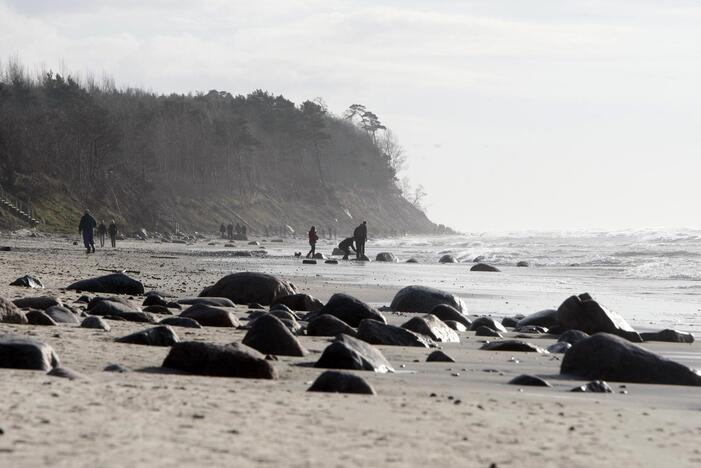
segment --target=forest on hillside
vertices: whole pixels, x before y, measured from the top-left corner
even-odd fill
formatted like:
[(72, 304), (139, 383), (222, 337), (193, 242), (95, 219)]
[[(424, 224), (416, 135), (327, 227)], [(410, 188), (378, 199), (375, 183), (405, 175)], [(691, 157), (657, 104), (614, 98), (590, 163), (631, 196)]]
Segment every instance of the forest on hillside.
[[(397, 177), (404, 161), (403, 150), (377, 116), (362, 105), (352, 104), (342, 117), (331, 114), (321, 99), (308, 100), (298, 105), (282, 96), (258, 90), (246, 95), (238, 95), (216, 90), (201, 93), (163, 95), (138, 89), (118, 89), (110, 79), (77, 79), (70, 75), (48, 71), (32, 75), (16, 60), (12, 60), (0, 70), (0, 184), (8, 190), (27, 190), (27, 184), (41, 185), (35, 176), (42, 175), (58, 181), (83, 205), (118, 204), (127, 200), (138, 200), (141, 209), (148, 210), (172, 195), (195, 197), (215, 195), (229, 197), (241, 207), (254, 202), (258, 196), (272, 193), (279, 198), (306, 198), (332, 193), (340, 187), (360, 193), (367, 190), (376, 190), (404, 198), (417, 208), (424, 194), (422, 189), (411, 190)], [(41, 196), (41, 186), (33, 189)]]

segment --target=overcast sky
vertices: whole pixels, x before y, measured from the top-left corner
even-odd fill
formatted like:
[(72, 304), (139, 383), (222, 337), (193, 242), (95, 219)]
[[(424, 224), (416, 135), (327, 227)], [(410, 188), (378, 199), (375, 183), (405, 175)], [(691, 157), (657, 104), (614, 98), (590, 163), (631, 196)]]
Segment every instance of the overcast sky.
[(476, 0), (472, 1), (352, 0), (167, 1), (163, 0), (0, 0), (0, 59), (16, 55), (29, 67), (57, 68), (62, 62), (68, 70), (110, 74), (119, 85), (139, 86), (161, 92), (219, 89), (244, 94), (258, 88), (285, 95), (296, 102), (322, 96), (332, 111), (339, 114), (352, 103), (362, 103), (377, 114), (401, 141), (409, 156), (407, 176), (426, 187), (429, 217), (463, 230), (677, 227), (701, 227), (701, 2), (676, 0)]

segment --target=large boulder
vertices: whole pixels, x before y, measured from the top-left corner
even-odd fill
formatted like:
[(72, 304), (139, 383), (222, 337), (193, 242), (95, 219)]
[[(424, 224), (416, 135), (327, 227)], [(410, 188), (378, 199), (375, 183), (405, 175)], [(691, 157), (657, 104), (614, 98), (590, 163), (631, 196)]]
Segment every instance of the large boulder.
[(76, 324), (80, 323), (78, 317), (72, 311), (65, 307), (59, 306), (53, 306), (48, 308), (43, 312), (50, 317), (57, 323), (61, 323)]
[(26, 316), (28, 321), (30, 325), (51, 326), (55, 326), (58, 324), (42, 310), (33, 309), (26, 312)]
[(276, 355), (297, 356), (301, 357), (308, 353), (284, 323), (274, 315), (266, 314), (256, 319), (243, 339), (242, 343), (264, 354)]
[(230, 299), (222, 297), (189, 297), (185, 298), (179, 299), (177, 301), (178, 304), (189, 305), (205, 305), (219, 307), (235, 307), (235, 303), (230, 300)]
[(142, 295), (144, 292), (144, 287), (142, 283), (134, 279), (123, 273), (115, 273), (90, 279), (78, 281), (68, 286), (66, 289), (100, 293), (120, 294), (131, 295)]
[(60, 365), (59, 359), (52, 347), (44, 343), (34, 340), (30, 338), (10, 335), (2, 335), (0, 338), (0, 368), (9, 368), (47, 371)]
[(500, 272), (500, 271), (497, 267), (484, 263), (477, 263), (470, 268), (470, 271), (481, 272)]
[(560, 373), (583, 379), (593, 379), (640, 383), (701, 386), (701, 376), (691, 369), (683, 365), (660, 356), (615, 335), (604, 333), (599, 333), (573, 345), (565, 354), (560, 367)]
[(278, 298), (273, 305), (281, 304), (286, 306), (295, 311), (302, 311), (315, 312), (323, 308), (323, 303), (314, 297), (307, 294), (299, 293), (285, 296)]
[(332, 296), (324, 307), (307, 319), (311, 320), (314, 317), (324, 314), (328, 314), (334, 316), (343, 321), (352, 327), (357, 327), (362, 320), (367, 319), (377, 320), (385, 324), (386, 320), (382, 314), (374, 308), (363, 302), (349, 295), (341, 293), (337, 293)]
[(356, 336), (356, 331), (343, 321), (329, 314), (322, 314), (310, 320), (307, 326), (307, 336), (336, 336), (342, 333), (351, 336)]
[(332, 370), (327, 370), (318, 377), (307, 391), (312, 392), (346, 393), (359, 394), (375, 395), (374, 389), (361, 377), (348, 372), (344, 372)]
[(634, 342), (642, 342), (640, 335), (619, 315), (602, 306), (587, 293), (584, 293), (577, 296), (571, 296), (562, 303), (558, 309), (558, 320), (563, 329), (575, 329), (583, 331), (589, 334), (593, 334), (601, 332), (617, 335)]
[(445, 254), (439, 259), (439, 263), (459, 263), (459, 260), (454, 256), (450, 254)]
[(0, 296), (0, 323), (28, 324), (28, 320), (24, 312), (17, 307), (14, 303)]
[(692, 343), (696, 340), (693, 334), (672, 329), (667, 329), (656, 332), (649, 332), (639, 333), (645, 342), (650, 341), (685, 343)]
[(378, 373), (395, 372), (390, 364), (379, 350), (367, 343), (344, 334), (341, 334), (328, 346), (324, 350), (314, 367), (321, 368), (344, 369), (373, 371)]
[(159, 326), (136, 332), (126, 336), (115, 339), (116, 342), (134, 344), (152, 346), (163, 346), (161, 347), (171, 346), (180, 341), (177, 335), (168, 325), (159, 325)]
[(540, 326), (548, 329), (557, 326), (559, 326), (558, 311), (554, 309), (545, 309), (527, 316), (519, 320), (514, 328), (519, 328), (527, 326)]
[(398, 262), (398, 260), (395, 255), (389, 252), (381, 252), (376, 255), (376, 262), (389, 262), (394, 263)]
[(470, 328), (471, 331), (476, 331), (480, 327), (484, 326), (498, 332), (507, 332), (506, 328), (498, 321), (491, 317), (486, 316), (482, 316), (474, 320)]
[(448, 342), (459, 343), (460, 339), (457, 333), (451, 328), (434, 315), (429, 314), (424, 316), (418, 316), (414, 317), (402, 325), (401, 327), (419, 334), (427, 336), (431, 339), (438, 342)]
[(195, 304), (181, 312), (180, 317), (190, 318), (196, 321), (202, 326), (221, 327), (238, 327), (240, 323), (236, 315), (232, 312), (222, 308), (201, 304)]
[(358, 327), (358, 338), (371, 344), (380, 345), (402, 346), (425, 347), (429, 347), (431, 343), (428, 337), (424, 337), (403, 328), (387, 324), (370, 319), (366, 319), (361, 321)]
[(404, 288), (397, 292), (390, 305), (391, 310), (396, 311), (408, 312), (429, 313), (438, 305), (443, 304), (447, 304), (463, 314), (467, 313), (467, 308), (462, 299), (453, 294), (438, 289), (422, 286), (412, 285)]
[(35, 288), (40, 289), (45, 287), (41, 281), (41, 280), (31, 275), (26, 275), (16, 279), (9, 286), (16, 286), (30, 288)]
[(288, 282), (271, 275), (254, 272), (242, 272), (228, 275), (222, 278), (212, 286), (205, 288), (200, 294), (200, 296), (209, 296), (224, 297), (229, 299), (235, 303), (246, 304), (253, 302), (257, 302), (264, 305), (269, 305), (275, 302), (280, 298), (296, 293), (295, 286)]
[(458, 322), (465, 326), (465, 328), (469, 328), (472, 323), (470, 319), (462, 313), (453, 307), (447, 304), (439, 304), (432, 309), (430, 313), (438, 318), (444, 322), (451, 321)]
[(162, 367), (174, 369), (194, 374), (221, 377), (231, 377), (269, 379), (277, 379), (277, 373), (265, 356), (253, 349), (241, 344), (236, 343), (224, 345), (200, 342), (181, 342), (173, 345), (163, 363)]
[(35, 297), (28, 297), (15, 299), (12, 301), (16, 306), (20, 308), (44, 310), (50, 307), (55, 306), (62, 306), (62, 302), (57, 298), (50, 296), (37, 296)]

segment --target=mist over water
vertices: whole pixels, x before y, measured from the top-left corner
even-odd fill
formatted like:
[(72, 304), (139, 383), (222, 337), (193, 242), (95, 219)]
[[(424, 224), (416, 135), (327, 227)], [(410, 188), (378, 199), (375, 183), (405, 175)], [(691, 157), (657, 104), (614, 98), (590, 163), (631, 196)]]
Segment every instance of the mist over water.
[(386, 248), (404, 259), (413, 257), (422, 262), (436, 262), (442, 255), (451, 254), (462, 262), (471, 263), (477, 258), (484, 262), (496, 265), (511, 266), (522, 260), (536, 267), (582, 267), (608, 269), (619, 273), (624, 277), (647, 279), (669, 279), (701, 281), (701, 230), (680, 230), (573, 231), (490, 233), (476, 233), (446, 237), (383, 239), (372, 242), (373, 248)]

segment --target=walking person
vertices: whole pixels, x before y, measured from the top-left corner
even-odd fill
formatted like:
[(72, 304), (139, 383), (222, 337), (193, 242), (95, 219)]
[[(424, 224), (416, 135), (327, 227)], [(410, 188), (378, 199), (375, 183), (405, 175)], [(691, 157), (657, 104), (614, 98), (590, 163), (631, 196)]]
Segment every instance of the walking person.
[(227, 229), (228, 239), (231, 240), (233, 239), (233, 235), (234, 227), (232, 223), (229, 223), (226, 228)]
[(319, 238), (317, 234), (315, 226), (311, 226), (311, 228), (308, 233), (308, 237), (309, 243), (311, 248), (309, 252), (306, 256), (308, 258), (313, 258), (315, 254), (315, 250), (316, 242), (317, 242)]
[(110, 224), (108, 228), (108, 232), (110, 239), (112, 248), (116, 248), (116, 239), (118, 231), (118, 229), (116, 223), (114, 219), (112, 219)]
[(367, 240), (367, 221), (363, 221), (359, 226), (355, 228), (353, 236), (355, 241), (356, 251), (356, 258), (361, 259), (365, 257), (365, 244)]
[(104, 222), (104, 220), (102, 220), (98, 226), (97, 229), (97, 234), (98, 238), (101, 248), (104, 248), (105, 238), (105, 237), (107, 233), (107, 228)]
[(80, 221), (79, 226), (79, 233), (81, 234), (88, 254), (95, 252), (94, 239), (94, 230), (97, 225), (96, 220), (91, 215), (89, 210), (86, 209), (84, 214)]

